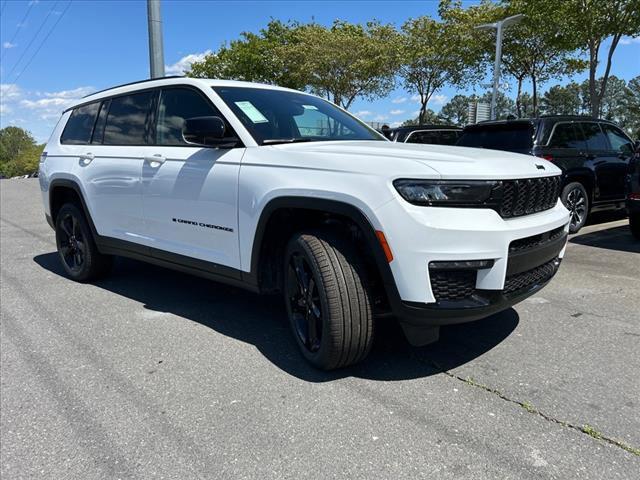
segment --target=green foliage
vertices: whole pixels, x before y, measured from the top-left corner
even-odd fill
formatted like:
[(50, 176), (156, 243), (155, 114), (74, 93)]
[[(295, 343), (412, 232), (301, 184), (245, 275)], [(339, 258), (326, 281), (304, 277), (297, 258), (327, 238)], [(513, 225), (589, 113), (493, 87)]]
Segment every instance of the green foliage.
[(543, 114), (550, 115), (577, 115), (582, 113), (582, 108), (581, 89), (579, 84), (572, 82), (564, 86), (556, 85), (550, 88), (544, 95), (541, 100), (541, 110)]
[(10, 177), (19, 175), (30, 174), (38, 169), (39, 158), (45, 145), (37, 145), (35, 141), (29, 132), (19, 127), (9, 126), (0, 130), (0, 174), (6, 177)]
[(448, 119), (444, 117), (430, 109), (427, 109), (424, 114), (422, 120), (418, 117), (414, 119), (410, 119), (403, 122), (401, 126), (414, 126), (426, 124), (435, 125), (445, 125), (450, 123)]
[(478, 100), (476, 95), (469, 96), (458, 94), (453, 97), (449, 102), (442, 107), (440, 114), (449, 123), (460, 126), (465, 126), (468, 122), (468, 111), (469, 103)]
[(298, 41), (288, 48), (288, 53), (306, 81), (308, 88), (314, 93), (329, 99), (344, 108), (348, 108), (356, 98), (375, 99), (386, 95), (395, 85), (395, 72), (398, 66), (397, 46), (397, 36), (394, 26), (371, 22), (365, 25), (353, 24), (336, 20), (330, 28), (314, 23), (300, 27), (296, 34)]

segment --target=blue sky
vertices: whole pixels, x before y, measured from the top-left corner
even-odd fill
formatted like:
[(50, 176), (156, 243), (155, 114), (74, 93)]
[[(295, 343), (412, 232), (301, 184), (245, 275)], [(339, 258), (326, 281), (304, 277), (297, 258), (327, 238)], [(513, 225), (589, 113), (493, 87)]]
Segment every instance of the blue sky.
[[(30, 130), (39, 141), (45, 141), (61, 112), (70, 102), (92, 91), (148, 77), (148, 47), (146, 17), (146, 0), (115, 1), (47, 0), (34, 1), (0, 0), (0, 81), (1, 87), (0, 126), (14, 124)], [(242, 31), (257, 31), (272, 18), (329, 24), (338, 18), (352, 22), (364, 22), (374, 19), (399, 25), (409, 18), (424, 15), (437, 16), (438, 1), (194, 1), (162, 0), (166, 73), (179, 74), (191, 59), (201, 57), (207, 50), (214, 50), (224, 42), (237, 38)], [(398, 88), (385, 98), (371, 102), (359, 100), (350, 109), (366, 120), (378, 120), (391, 124), (414, 117), (419, 105), (411, 97), (415, 94)], [(615, 53), (612, 74), (628, 80), (640, 74), (640, 39), (623, 39)], [(458, 92), (452, 88), (445, 88), (432, 99), (429, 107), (437, 111), (450, 98)], [(579, 81), (586, 79), (586, 72), (574, 78)], [(483, 92), (482, 87), (476, 87), (476, 92)], [(513, 88), (507, 93), (513, 96), (515, 92)]]

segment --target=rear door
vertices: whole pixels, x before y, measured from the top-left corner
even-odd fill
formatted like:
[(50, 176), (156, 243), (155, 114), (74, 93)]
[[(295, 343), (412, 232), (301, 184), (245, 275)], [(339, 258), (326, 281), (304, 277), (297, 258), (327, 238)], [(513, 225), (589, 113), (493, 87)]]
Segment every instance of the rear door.
[(587, 161), (592, 167), (595, 173), (595, 189), (594, 202), (606, 202), (624, 198), (624, 173), (619, 159), (616, 154), (612, 151), (607, 138), (598, 122), (580, 122), (585, 137), (586, 145), (586, 153)]
[(87, 201), (98, 235), (139, 243), (144, 230), (142, 219), (141, 173), (142, 169), (142, 147), (148, 140), (149, 117), (153, 102), (153, 92), (140, 92), (113, 98), (100, 103), (92, 135), (89, 143), (81, 148), (78, 165), (82, 182), (87, 194)]
[(572, 122), (561, 122), (554, 125), (549, 139), (546, 146), (539, 149), (538, 155), (552, 161), (562, 169), (565, 175), (577, 174), (584, 176), (592, 177), (591, 172), (584, 165), (586, 158), (586, 145), (582, 131), (579, 125)]
[[(142, 148), (143, 212), (149, 245), (157, 249), (152, 251), (153, 256), (163, 257), (168, 252), (239, 269), (238, 225), (237, 208), (239, 167), (245, 148), (216, 148), (188, 145), (183, 139), (182, 130), (184, 119), (205, 116), (223, 116), (200, 90), (191, 87), (182, 86), (162, 88), (159, 96), (153, 145)], [(227, 123), (227, 136), (235, 135)], [(222, 268), (219, 273), (226, 274)]]

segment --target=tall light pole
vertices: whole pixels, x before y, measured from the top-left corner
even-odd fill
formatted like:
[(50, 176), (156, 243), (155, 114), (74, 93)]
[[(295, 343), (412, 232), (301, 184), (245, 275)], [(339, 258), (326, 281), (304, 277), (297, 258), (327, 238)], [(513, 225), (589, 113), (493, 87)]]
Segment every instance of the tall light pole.
[(149, 45), (150, 69), (150, 78), (160, 78), (165, 76), (164, 65), (162, 26), (160, 6), (160, 0), (147, 0), (148, 25)]
[(496, 44), (495, 59), (493, 77), (493, 88), (490, 115), (492, 120), (496, 120), (496, 108), (497, 96), (499, 85), (501, 65), (503, 30), (518, 23), (526, 16), (522, 14), (511, 16), (497, 22), (489, 24), (484, 24), (476, 27), (476, 29), (480, 29), (489, 30), (496, 29)]

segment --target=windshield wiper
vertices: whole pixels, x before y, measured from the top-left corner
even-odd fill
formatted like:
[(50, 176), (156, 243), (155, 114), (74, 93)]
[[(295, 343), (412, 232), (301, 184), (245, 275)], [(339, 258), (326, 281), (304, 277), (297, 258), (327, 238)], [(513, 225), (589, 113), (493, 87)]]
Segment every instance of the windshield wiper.
[(317, 141), (316, 139), (307, 137), (297, 137), (295, 138), (283, 138), (271, 139), (267, 139), (262, 142), (263, 145), (272, 145), (276, 144), (295, 143), (306, 142)]

